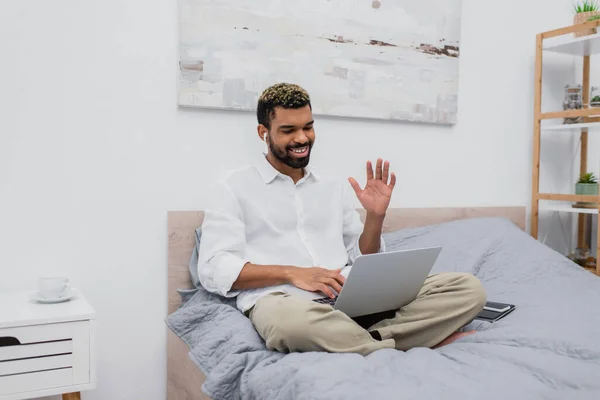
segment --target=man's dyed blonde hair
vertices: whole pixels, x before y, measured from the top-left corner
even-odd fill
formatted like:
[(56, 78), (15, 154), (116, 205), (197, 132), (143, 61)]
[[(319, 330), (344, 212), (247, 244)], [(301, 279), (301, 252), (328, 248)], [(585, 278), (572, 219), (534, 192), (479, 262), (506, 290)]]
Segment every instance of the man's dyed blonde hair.
[(309, 94), (301, 87), (295, 84), (283, 83), (278, 83), (266, 89), (259, 98), (257, 109), (257, 118), (259, 123), (270, 129), (271, 121), (275, 114), (275, 107), (281, 107), (287, 109), (297, 109), (309, 105), (312, 109)]

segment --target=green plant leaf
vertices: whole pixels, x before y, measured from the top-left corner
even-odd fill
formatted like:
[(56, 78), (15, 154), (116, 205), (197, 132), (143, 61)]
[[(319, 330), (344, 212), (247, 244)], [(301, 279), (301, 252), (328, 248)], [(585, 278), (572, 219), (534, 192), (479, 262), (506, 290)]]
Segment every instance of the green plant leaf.
[(577, 2), (579, 3), (573, 4), (573, 5), (575, 12), (575, 13), (590, 12), (599, 11), (600, 7), (598, 4), (597, 0), (590, 1), (586, 0), (582, 1)]
[(597, 183), (597, 179), (592, 171), (587, 173), (585, 173), (581, 174), (577, 183), (584, 184), (593, 184)]

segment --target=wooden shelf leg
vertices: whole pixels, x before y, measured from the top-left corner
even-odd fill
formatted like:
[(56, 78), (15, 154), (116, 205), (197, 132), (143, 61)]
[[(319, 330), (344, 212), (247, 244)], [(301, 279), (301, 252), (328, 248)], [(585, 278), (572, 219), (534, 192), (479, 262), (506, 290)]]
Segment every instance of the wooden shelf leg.
[[(585, 107), (589, 107), (590, 97), (590, 56), (584, 56), (583, 61), (583, 73), (582, 100)], [(587, 172), (588, 162), (588, 129), (583, 129), (581, 134), (580, 143), (580, 175)], [(577, 242), (579, 248), (588, 248), (586, 233), (586, 229), (587, 215), (580, 214), (578, 218), (578, 235)], [(588, 118), (584, 117), (582, 122), (589, 122)], [(591, 247), (594, 244), (590, 244)]]
[(535, 75), (534, 112), (534, 126), (533, 149), (532, 184), (531, 222), (530, 227), (531, 234), (534, 238), (538, 239), (539, 221), (539, 197), (540, 161), (541, 131), (541, 106), (542, 84), (543, 60), (543, 36), (539, 33), (536, 38), (536, 52)]
[(532, 203), (531, 212), (531, 236), (536, 239), (538, 239), (538, 235), (539, 227), (538, 223), (539, 217), (539, 204), (538, 200), (534, 200)]
[(62, 400), (81, 400), (80, 393), (81, 392), (74, 392), (76, 393), (71, 393), (63, 394), (62, 396)]

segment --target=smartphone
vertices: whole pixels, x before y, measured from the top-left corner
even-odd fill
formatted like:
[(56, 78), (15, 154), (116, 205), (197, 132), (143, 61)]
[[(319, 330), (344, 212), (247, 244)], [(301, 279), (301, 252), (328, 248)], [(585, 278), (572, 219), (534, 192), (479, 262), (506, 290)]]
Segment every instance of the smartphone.
[(506, 304), (502, 303), (492, 302), (486, 302), (486, 305), (484, 306), (484, 310), (492, 311), (497, 312), (504, 312), (508, 311), (511, 307), (511, 305)]
[(507, 315), (514, 311), (515, 307), (514, 305), (504, 303), (492, 302), (486, 302), (484, 308), (476, 317), (476, 319), (482, 320), (490, 322), (495, 322), (503, 318)]

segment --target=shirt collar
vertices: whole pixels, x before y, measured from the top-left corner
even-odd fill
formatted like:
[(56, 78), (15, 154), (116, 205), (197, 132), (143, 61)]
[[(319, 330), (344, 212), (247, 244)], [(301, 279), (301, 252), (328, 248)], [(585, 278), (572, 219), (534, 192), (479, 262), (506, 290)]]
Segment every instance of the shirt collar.
[[(274, 168), (269, 162), (266, 158), (266, 154), (261, 152), (258, 162), (256, 166), (259, 173), (264, 182), (267, 184), (271, 183), (281, 173)], [(311, 176), (318, 180), (318, 176), (315, 172), (315, 168), (309, 165), (304, 170), (305, 174), (303, 180), (307, 180)]]

